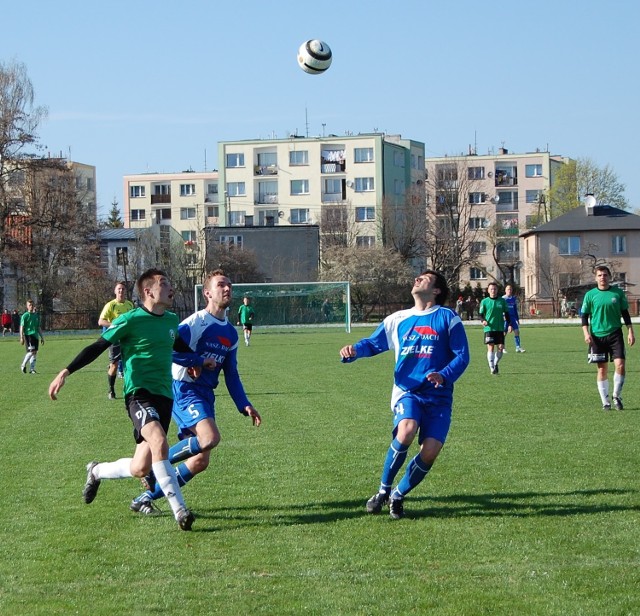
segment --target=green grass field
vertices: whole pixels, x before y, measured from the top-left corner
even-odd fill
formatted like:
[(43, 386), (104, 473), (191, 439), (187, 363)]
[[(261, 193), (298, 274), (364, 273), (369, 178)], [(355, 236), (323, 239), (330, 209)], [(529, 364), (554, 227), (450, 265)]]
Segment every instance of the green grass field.
[(338, 360), (338, 348), (370, 333), (374, 327), (357, 328), (350, 334), (337, 330), (256, 331), (250, 348), (239, 348), (240, 368), (249, 396), (264, 418), (259, 430), (235, 411), (223, 385), (219, 389), (217, 416), (223, 437), (208, 471), (189, 484), (184, 495), (197, 517), (192, 533), (180, 532), (166, 506), (161, 517), (143, 517), (130, 512), (127, 505), (140, 490), (137, 480), (104, 481), (95, 502), (87, 507), (81, 498), (86, 462), (129, 456), (133, 450), (131, 427), (121, 400), (106, 399), (106, 355), (70, 378), (56, 403), (46, 397), (51, 378), (91, 339), (50, 335), (38, 358), (38, 375), (21, 374), (18, 367), (24, 352), (16, 337), (0, 339), (2, 466), (0, 474), (1, 529), (0, 614), (146, 615), (151, 614), (427, 614), (463, 615), (486, 614), (640, 614), (640, 394), (638, 348), (630, 349), (623, 412), (603, 413), (578, 322), (571, 327), (531, 326), (521, 330), (526, 354), (515, 355), (512, 336), (498, 376), (490, 376), (479, 327), (468, 328), (473, 362), (456, 387), (454, 419), (448, 441), (432, 473), (406, 500), (407, 519), (397, 521), (365, 514), (364, 502), (376, 490), (390, 435), (389, 399), (393, 360), (390, 353), (344, 366)]

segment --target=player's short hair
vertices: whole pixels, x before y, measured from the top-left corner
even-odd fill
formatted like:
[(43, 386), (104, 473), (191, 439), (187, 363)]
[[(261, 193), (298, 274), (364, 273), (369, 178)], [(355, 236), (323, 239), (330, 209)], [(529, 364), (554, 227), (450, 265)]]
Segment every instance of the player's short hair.
[(121, 285), (125, 287), (126, 290), (126, 281), (121, 280), (117, 280), (114, 286), (114, 288)]
[(447, 282), (445, 277), (440, 273), (434, 270), (426, 270), (419, 275), (422, 276), (427, 274), (432, 275), (435, 279), (434, 288), (440, 289), (440, 293), (435, 296), (436, 304), (440, 305), (444, 305), (448, 298), (449, 294), (449, 290)]
[(219, 276), (223, 276), (227, 277), (223, 269), (219, 268), (210, 272), (206, 275), (204, 280), (203, 283), (203, 290), (208, 287), (208, 285), (213, 278)]
[(492, 286), (498, 287), (499, 286), (497, 282), (493, 281), (492, 281), (487, 284), (487, 289)]
[(140, 276), (136, 282), (136, 287), (140, 301), (144, 301), (144, 288), (152, 282), (155, 277), (160, 276), (167, 277), (167, 273), (162, 270), (155, 268), (150, 268), (143, 272)]
[(599, 265), (594, 268), (594, 273), (596, 273), (599, 271), (603, 271), (607, 272), (608, 275), (611, 276), (611, 272), (608, 266), (604, 265)]

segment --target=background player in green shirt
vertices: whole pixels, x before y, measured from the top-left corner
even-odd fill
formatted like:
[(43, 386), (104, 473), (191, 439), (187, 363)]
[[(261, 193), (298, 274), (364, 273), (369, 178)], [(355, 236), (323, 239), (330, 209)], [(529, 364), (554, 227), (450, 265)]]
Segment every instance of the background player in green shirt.
[(39, 347), (39, 342), (44, 345), (44, 338), (40, 323), (40, 316), (36, 311), (36, 306), (32, 300), (28, 299), (26, 303), (27, 311), (20, 317), (20, 343), (25, 345), (27, 352), (21, 364), (21, 371), (26, 374), (27, 364), (30, 363), (30, 374), (36, 374), (36, 358)]
[[(115, 298), (106, 303), (102, 310), (98, 321), (98, 325), (104, 328), (109, 328), (114, 320), (122, 314), (134, 309), (134, 305), (130, 300), (126, 299), (126, 287), (124, 282), (120, 281), (116, 283), (114, 290)], [(119, 344), (112, 344), (109, 349), (108, 386), (108, 399), (116, 399), (115, 384), (119, 363), (121, 359), (121, 349)]]
[(498, 364), (503, 355), (505, 331), (504, 326), (506, 320), (507, 326), (506, 332), (512, 331), (508, 306), (504, 299), (498, 296), (498, 286), (496, 282), (490, 282), (487, 287), (488, 296), (481, 301), (479, 309), (479, 315), (484, 327), (484, 342), (487, 346), (487, 358), (491, 373), (494, 374), (499, 374)]
[(253, 321), (255, 314), (253, 309), (250, 305), (250, 298), (246, 295), (243, 299), (243, 304), (239, 307), (238, 314), (238, 325), (242, 325), (244, 335), (245, 345), (249, 346), (252, 333)]
[[(631, 347), (635, 342), (635, 338), (626, 296), (620, 288), (610, 286), (611, 272), (607, 266), (602, 265), (595, 268), (595, 277), (597, 286), (586, 293), (581, 310), (584, 338), (589, 348), (589, 363), (597, 363), (597, 387), (600, 394), (604, 410), (609, 411), (611, 407), (609, 396), (608, 361), (613, 360), (615, 370), (614, 377), (613, 402), (616, 409), (623, 410), (621, 393), (625, 378), (625, 345), (620, 321), (622, 317), (628, 329), (628, 343)], [(589, 318), (591, 323), (589, 328)]]
[(168, 459), (167, 431), (170, 423), (173, 400), (171, 370), (172, 361), (188, 367), (197, 366), (208, 368), (215, 368), (215, 360), (204, 359), (193, 352), (177, 333), (179, 321), (177, 315), (166, 310), (172, 306), (174, 291), (164, 272), (152, 268), (143, 273), (137, 281), (138, 294), (142, 302), (141, 306), (118, 317), (97, 341), (85, 348), (50, 384), (49, 395), (54, 400), (70, 374), (90, 363), (112, 344), (117, 342), (121, 345), (124, 362), (124, 382), (125, 404), (134, 427), (136, 447), (133, 457), (106, 463), (90, 462), (87, 466), (87, 478), (83, 493), (85, 503), (89, 504), (94, 500), (102, 479), (116, 479), (136, 476), (142, 478), (152, 469), (181, 529), (190, 530), (195, 516), (187, 509), (174, 471)]

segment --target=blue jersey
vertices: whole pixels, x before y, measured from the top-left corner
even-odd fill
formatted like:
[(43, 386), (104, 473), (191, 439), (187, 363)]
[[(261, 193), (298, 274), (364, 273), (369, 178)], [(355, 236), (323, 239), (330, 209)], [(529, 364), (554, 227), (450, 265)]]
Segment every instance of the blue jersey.
[(239, 376), (237, 365), (238, 334), (236, 329), (226, 318), (219, 320), (205, 310), (200, 310), (183, 321), (178, 328), (178, 334), (201, 359), (200, 366), (205, 358), (214, 358), (217, 366), (214, 370), (203, 369), (201, 375), (195, 380), (188, 374), (187, 368), (174, 362), (180, 355), (174, 353), (174, 361), (172, 368), (172, 374), (174, 381), (174, 397), (179, 404), (178, 396), (189, 390), (199, 391), (204, 399), (208, 399), (219, 382), (220, 370), (224, 372), (225, 384), (237, 408), (242, 414), (246, 414), (245, 407), (250, 405)]
[(509, 296), (505, 295), (503, 297), (507, 305), (509, 312), (510, 318), (513, 320), (519, 321), (519, 318), (517, 306), (517, 297), (513, 295)]
[[(463, 373), (470, 361), (468, 341), (461, 319), (452, 309), (441, 306), (434, 306), (422, 312), (415, 308), (399, 311), (386, 317), (371, 336), (357, 342), (354, 346), (357, 357), (370, 357), (388, 350), (394, 350), (395, 354), (394, 389), (391, 403), (393, 408), (396, 402), (406, 391), (451, 404), (454, 383)], [(437, 387), (425, 378), (431, 372), (438, 372), (444, 379), (443, 386)]]

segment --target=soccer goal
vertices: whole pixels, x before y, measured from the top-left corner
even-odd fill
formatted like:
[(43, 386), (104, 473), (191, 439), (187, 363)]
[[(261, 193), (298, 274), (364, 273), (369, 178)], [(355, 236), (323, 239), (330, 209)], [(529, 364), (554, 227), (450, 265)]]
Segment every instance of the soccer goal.
[[(233, 284), (233, 302), (229, 310), (233, 322), (244, 296), (249, 296), (256, 315), (255, 321), (257, 326), (268, 325), (293, 325), (344, 324), (346, 331), (351, 332), (350, 282), (345, 281), (333, 282), (264, 283)], [(202, 285), (198, 283), (195, 287), (195, 304), (200, 310), (205, 304), (202, 294)]]

